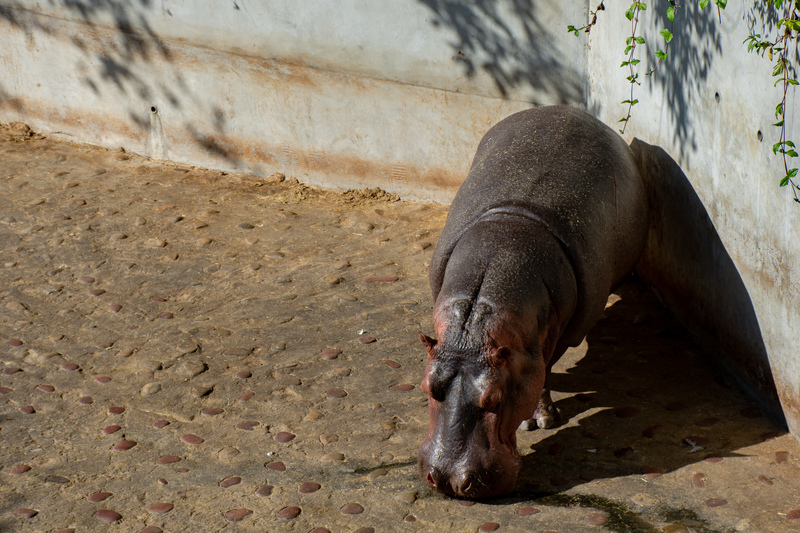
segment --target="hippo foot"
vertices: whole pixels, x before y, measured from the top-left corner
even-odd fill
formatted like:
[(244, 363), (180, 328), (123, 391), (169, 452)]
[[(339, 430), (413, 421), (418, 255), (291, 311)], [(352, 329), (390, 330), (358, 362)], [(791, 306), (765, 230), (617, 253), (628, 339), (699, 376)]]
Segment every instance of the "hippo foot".
[(520, 425), (520, 429), (527, 431), (538, 429), (548, 429), (554, 426), (557, 421), (560, 421), (561, 417), (560, 412), (553, 402), (548, 389), (544, 389), (542, 393), (536, 409), (533, 415), (530, 419), (524, 420)]

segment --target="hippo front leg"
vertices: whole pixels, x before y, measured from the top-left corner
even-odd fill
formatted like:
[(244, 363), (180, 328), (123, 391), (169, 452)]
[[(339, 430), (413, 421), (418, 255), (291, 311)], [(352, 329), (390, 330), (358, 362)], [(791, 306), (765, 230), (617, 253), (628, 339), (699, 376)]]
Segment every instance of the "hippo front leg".
[(523, 430), (527, 431), (531, 431), (537, 428), (542, 429), (548, 429), (554, 426), (556, 422), (560, 420), (561, 416), (551, 397), (549, 387), (545, 387), (542, 391), (537, 407), (532, 417), (522, 422), (519, 427)]

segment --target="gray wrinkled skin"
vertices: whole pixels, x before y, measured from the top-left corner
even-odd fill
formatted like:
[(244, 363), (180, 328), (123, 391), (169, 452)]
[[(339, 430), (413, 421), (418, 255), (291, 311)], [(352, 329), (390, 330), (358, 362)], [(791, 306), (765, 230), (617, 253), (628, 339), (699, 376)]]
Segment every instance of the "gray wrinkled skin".
[(546, 374), (565, 349), (579, 344), (603, 312), (609, 293), (631, 272), (642, 251), (647, 233), (647, 202), (630, 148), (615, 132), (583, 111), (571, 107), (556, 106), (532, 109), (512, 115), (494, 126), (482, 139), (468, 175), (452, 203), (445, 228), (436, 247), (430, 269), (431, 290), (435, 299), (434, 324), (438, 340), (421, 336), (430, 357), (422, 389), (429, 394), (430, 428), (420, 450), (420, 478), (438, 490), (463, 497), (486, 497), (512, 492), (520, 465), (514, 433), (523, 421), (530, 427), (552, 425), (554, 410), (545, 387)]

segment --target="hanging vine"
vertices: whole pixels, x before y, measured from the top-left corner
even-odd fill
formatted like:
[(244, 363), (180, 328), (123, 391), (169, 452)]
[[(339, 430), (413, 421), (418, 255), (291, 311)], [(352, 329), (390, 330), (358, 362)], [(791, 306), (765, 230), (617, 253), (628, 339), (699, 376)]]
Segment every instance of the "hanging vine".
[[(779, 128), (778, 141), (772, 147), (773, 153), (781, 155), (783, 163), (783, 175), (779, 182), (780, 187), (791, 186), (794, 201), (800, 203), (798, 178), (798, 169), (790, 164), (790, 158), (798, 157), (796, 145), (786, 137), (786, 103), (790, 88), (800, 84), (796, 78), (796, 68), (789, 53), (790, 45), (797, 37), (800, 30), (800, 0), (754, 0), (765, 3), (768, 10), (775, 10), (778, 20), (776, 27), (777, 36), (763, 37), (759, 34), (751, 34), (744, 42), (749, 52), (755, 52), (775, 63), (772, 72), (775, 86), (782, 84), (782, 98), (774, 110), (777, 121), (773, 125)], [(626, 59), (619, 65), (627, 71), (626, 79), (630, 85), (630, 96), (620, 103), (627, 105), (626, 115), (620, 119), (623, 134), (632, 116), (631, 111), (639, 101), (635, 97), (635, 89), (640, 86), (638, 66), (641, 60), (635, 57), (638, 46), (646, 47), (645, 38), (639, 34), (639, 18), (647, 8), (646, 2), (634, 0), (625, 14), (631, 25), (630, 35), (626, 37), (624, 53)], [(678, 4), (676, 0), (669, 0), (666, 15), (671, 27), (661, 29), (659, 33), (664, 40), (663, 48), (656, 48), (654, 66), (644, 74), (651, 76), (663, 62), (667, 61), (669, 45), (673, 38), (673, 30), (676, 14), (686, 4)], [(590, 12), (590, 21), (580, 28), (570, 24), (566, 29), (578, 37), (581, 31), (588, 33), (597, 22), (597, 12), (606, 10), (602, 1), (595, 10)], [(721, 21), (721, 11), (727, 6), (727, 0), (713, 0)], [(699, 9), (707, 8), (712, 0), (698, 0)]]

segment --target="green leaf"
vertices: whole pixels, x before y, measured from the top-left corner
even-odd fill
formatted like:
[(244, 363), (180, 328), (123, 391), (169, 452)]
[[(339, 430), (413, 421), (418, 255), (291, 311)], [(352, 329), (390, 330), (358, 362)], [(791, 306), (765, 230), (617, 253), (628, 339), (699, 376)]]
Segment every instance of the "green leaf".
[(635, 38), (635, 42), (638, 44), (644, 44), (645, 42), (645, 41), (644, 37), (638, 36)]
[(796, 79), (787, 79), (786, 82), (787, 83), (790, 85), (800, 85), (800, 81), (799, 83)]
[(781, 187), (785, 187), (789, 182), (789, 178), (788, 176), (784, 176), (780, 182), (779, 186)]
[(795, 31), (800, 30), (800, 21), (796, 20), (787, 19), (783, 19), (783, 22), (787, 29)]
[(628, 55), (630, 52), (634, 47), (635, 46), (627, 46), (625, 50), (624, 55)]
[(626, 18), (630, 21), (633, 19), (634, 13), (635, 5), (632, 5), (625, 13)]
[(643, 2), (636, 2), (637, 5), (639, 9), (643, 11), (647, 9), (647, 5)]
[(673, 7), (669, 7), (666, 12), (667, 17), (670, 22), (674, 22), (675, 14), (675, 8)]
[(794, 150), (790, 150), (788, 151), (782, 152), (786, 155), (790, 157), (797, 157), (798, 155), (798, 153)]
[(777, 154), (781, 147), (782, 143), (775, 143), (772, 148), (773, 154)]
[(666, 42), (668, 43), (672, 40), (673, 36), (673, 34), (667, 29), (662, 29), (659, 33), (663, 36)]
[(637, 59), (633, 59), (629, 62), (630, 64), (630, 65), (634, 66), (641, 62), (641, 60)]
[(794, 169), (790, 169), (787, 175), (789, 178), (793, 178), (797, 176), (798, 170), (797, 168), (792, 168)]
[(655, 55), (658, 59), (663, 61), (666, 60), (667, 55), (665, 51), (658, 49), (655, 53)]
[(783, 112), (783, 105), (784, 104), (780, 103), (776, 106), (775, 113), (776, 118), (782, 116)]
[(782, 119), (781, 121), (774, 123), (773, 126), (780, 127), (782, 127), (784, 125), (784, 121)]
[(724, 10), (727, 4), (727, 0), (714, 0), (715, 5), (720, 8)]
[(707, 6), (709, 2), (709, 0), (700, 0), (699, 2), (699, 6), (701, 9), (705, 9)]

